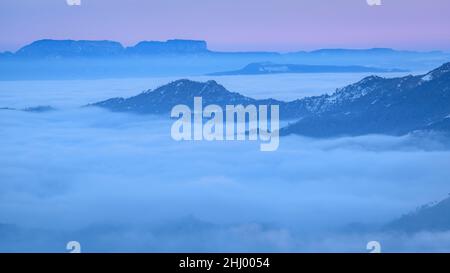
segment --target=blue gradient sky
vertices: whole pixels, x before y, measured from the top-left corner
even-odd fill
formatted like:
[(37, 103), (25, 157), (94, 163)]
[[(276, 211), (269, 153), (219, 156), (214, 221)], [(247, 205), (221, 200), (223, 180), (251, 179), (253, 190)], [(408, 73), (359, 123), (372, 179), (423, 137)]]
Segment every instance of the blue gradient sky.
[(246, 50), (265, 50), (288, 51), (335, 47), (357, 48), (378, 47), (390, 47), (402, 49), (429, 50), (437, 49), (450, 51), (450, 0), (383, 0), (383, 7), (369, 7), (365, 0), (180, 0), (82, 0), (82, 7), (69, 7), (64, 0), (0, 0), (0, 50), (15, 50), (27, 43), (42, 38), (65, 39), (106, 39), (119, 41), (126, 45), (131, 45), (141, 40), (164, 40), (174, 38), (203, 39), (208, 41), (210, 49), (231, 51)]

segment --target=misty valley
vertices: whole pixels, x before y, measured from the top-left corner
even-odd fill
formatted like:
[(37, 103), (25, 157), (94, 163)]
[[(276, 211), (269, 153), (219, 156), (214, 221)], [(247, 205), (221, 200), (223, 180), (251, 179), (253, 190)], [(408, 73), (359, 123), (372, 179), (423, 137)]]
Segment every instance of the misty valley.
[[(369, 101), (368, 118), (377, 112), (373, 97), (366, 99), (355, 94), (380, 95), (374, 88), (362, 89), (361, 85), (380, 84), (380, 79), (363, 80), (364, 74), (352, 75), (358, 80), (349, 82), (348, 75), (322, 75), (324, 80), (335, 76), (335, 87), (346, 91), (308, 97), (298, 92), (299, 85), (321, 85), (322, 81), (305, 82), (305, 77), (280, 74), (272, 82), (277, 84), (287, 78), (291, 80), (277, 99), (270, 100), (251, 84), (260, 81), (265, 82), (264, 88), (276, 90), (278, 86), (259, 76), (223, 76), (210, 83), (198, 77), (179, 81), (172, 78), (153, 78), (112, 80), (30, 81), (0, 82), (1, 119), (0, 174), (2, 185), (0, 249), (23, 251), (60, 251), (61, 246), (74, 238), (82, 244), (84, 251), (172, 252), (177, 251), (314, 251), (332, 252), (337, 251), (366, 252), (367, 241), (381, 241), (384, 251), (439, 251), (449, 247), (448, 223), (434, 221), (447, 213), (450, 148), (445, 125), (447, 108), (436, 105), (427, 123), (409, 123), (408, 133), (398, 134), (372, 123), (379, 133), (365, 134), (348, 127), (349, 134), (320, 137), (298, 134), (296, 123), (288, 120), (299, 113), (312, 119), (337, 117), (351, 111), (361, 111), (363, 100)], [(182, 103), (192, 108), (199, 89), (205, 104), (279, 104), (281, 121), (282, 134), (277, 152), (262, 153), (256, 142), (177, 142), (172, 139), (170, 112), (173, 106)], [(449, 79), (445, 65), (422, 80), (424, 73), (416, 73), (408, 87), (415, 88)], [(327, 101), (339, 101), (339, 108), (331, 108)], [(250, 79), (244, 77), (255, 77), (246, 88), (240, 84)], [(347, 124), (360, 128), (357, 121), (349, 119)], [(334, 134), (333, 128), (326, 123), (327, 134)], [(420, 226), (423, 221), (437, 225)], [(432, 201), (437, 203), (417, 210)], [(361, 81), (352, 88), (344, 86)], [(238, 86), (239, 94), (230, 92)], [(388, 80), (387, 85), (398, 86)]]

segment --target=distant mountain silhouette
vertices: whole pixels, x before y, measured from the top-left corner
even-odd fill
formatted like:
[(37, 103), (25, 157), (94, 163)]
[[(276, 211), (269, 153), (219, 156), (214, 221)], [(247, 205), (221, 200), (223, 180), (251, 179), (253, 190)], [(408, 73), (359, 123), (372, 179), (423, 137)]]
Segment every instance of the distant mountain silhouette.
[(93, 58), (116, 57), (122, 57), (130, 55), (144, 55), (187, 54), (208, 53), (207, 45), (205, 41), (184, 40), (169, 40), (165, 42), (153, 41), (147, 41), (141, 42), (134, 46), (126, 48), (117, 42), (111, 41), (90, 41), (82, 40), (78, 41), (72, 40), (53, 40), (48, 39), (36, 41), (23, 47), (16, 52), (15, 56), (21, 57), (38, 58)]
[[(316, 71), (327, 72), (383, 72), (396, 68), (400, 70), (419, 71), (429, 70), (445, 62), (450, 61), (450, 54), (438, 51), (425, 52), (405, 51), (390, 49), (324, 49), (313, 51), (303, 51), (284, 53), (259, 51), (245, 52), (220, 52), (209, 49), (206, 41), (200, 40), (184, 40), (176, 39), (164, 41), (142, 41), (133, 46), (125, 47), (118, 42), (113, 41), (67, 40), (57, 40), (46, 39), (36, 41), (24, 46), (14, 53), (8, 52), (0, 53), (0, 80), (85, 79), (120, 78), (158, 76), (189, 75), (202, 75), (220, 71), (230, 71), (236, 73), (251, 73), (252, 67), (248, 67), (243, 71), (234, 71), (249, 64), (267, 64), (262, 68), (264, 73), (288, 70), (292, 73), (311, 73)], [(266, 63), (281, 64), (278, 68)]]
[(406, 72), (406, 70), (396, 69), (385, 69), (372, 67), (360, 66), (345, 66), (323, 65), (309, 65), (287, 64), (277, 64), (270, 62), (264, 62), (262, 63), (253, 63), (248, 65), (243, 68), (238, 70), (222, 72), (210, 73), (209, 75), (221, 76), (224, 75), (251, 75), (270, 74), (293, 73), (355, 73), (370, 72), (374, 73), (391, 72)]
[(23, 111), (30, 112), (34, 112), (39, 113), (48, 112), (58, 110), (54, 108), (55, 107), (44, 105), (46, 106), (42, 106), (28, 107), (21, 110)]
[(124, 53), (124, 48), (120, 43), (111, 41), (88, 41), (58, 40), (48, 40), (40, 40), (23, 47), (17, 51), (15, 55), (19, 57), (40, 58), (50, 58), (73, 57), (83, 57), (88, 58), (118, 56)]
[(335, 49), (322, 49), (311, 51), (312, 54), (323, 54), (327, 55), (340, 54), (365, 54), (369, 53), (374, 54), (396, 54), (400, 52), (403, 53), (414, 53), (414, 51), (399, 51), (389, 48), (380, 48), (360, 49), (344, 49), (339, 48)]
[[(362, 63), (368, 63), (364, 61), (368, 58), (373, 61), (382, 57), (387, 59), (383, 60), (383, 63), (389, 63), (389, 59), (407, 60), (404, 58), (421, 57), (422, 63), (426, 61), (435, 62), (436, 59), (449, 58), (449, 54), (439, 51), (422, 52), (410, 51), (401, 51), (388, 48), (356, 49), (323, 49), (312, 51), (300, 51), (288, 53), (268, 52), (260, 52), (256, 51), (248, 52), (221, 52), (209, 50), (206, 41), (200, 40), (191, 40), (173, 39), (165, 41), (142, 41), (133, 46), (125, 47), (120, 42), (104, 40), (103, 41), (89, 40), (60, 40), (45, 39), (35, 41), (22, 47), (16, 53), (6, 52), (0, 53), (0, 57), (43, 58), (75, 58), (118, 57), (142, 55), (186, 55), (199, 54), (242, 57), (243, 56), (264, 56), (268, 59), (260, 61), (260, 63), (271, 61), (269, 59), (284, 60), (295, 60), (296, 63), (303, 60), (303, 63), (312, 65), (311, 60), (316, 60), (314, 65), (322, 65), (324, 61), (333, 64), (339, 63), (338, 66), (349, 66), (350, 70), (355, 61)], [(347, 65), (342, 65), (342, 63), (347, 63)]]
[(35, 106), (33, 107), (29, 107), (21, 109), (12, 108), (8, 107), (0, 107), (0, 110), (20, 111), (30, 112), (41, 113), (53, 111), (58, 110), (50, 106)]
[(141, 42), (134, 46), (126, 49), (126, 54), (139, 55), (143, 55), (166, 54), (191, 54), (208, 53), (210, 52), (207, 47), (207, 43), (205, 41), (187, 40), (183, 40), (176, 39), (172, 40), (169, 40), (165, 42), (155, 41), (147, 41)]
[(176, 81), (158, 88), (153, 91), (147, 91), (130, 98), (114, 98), (91, 105), (109, 109), (113, 111), (147, 114), (168, 114), (174, 105), (181, 104), (192, 106), (194, 97), (201, 96), (205, 105), (210, 104), (216, 104), (222, 106), (229, 104), (258, 105), (264, 104), (271, 105), (276, 104), (280, 106), (280, 117), (297, 121), (282, 129), (280, 134), (285, 135), (295, 134), (313, 137), (323, 137), (352, 136), (370, 134), (402, 135), (418, 130), (434, 130), (450, 132), (450, 62), (424, 75), (388, 79), (375, 76), (366, 77), (361, 81), (338, 90), (334, 94), (305, 98), (289, 102), (285, 102), (272, 99), (258, 100), (235, 93), (229, 91), (214, 81), (203, 83), (186, 80)]

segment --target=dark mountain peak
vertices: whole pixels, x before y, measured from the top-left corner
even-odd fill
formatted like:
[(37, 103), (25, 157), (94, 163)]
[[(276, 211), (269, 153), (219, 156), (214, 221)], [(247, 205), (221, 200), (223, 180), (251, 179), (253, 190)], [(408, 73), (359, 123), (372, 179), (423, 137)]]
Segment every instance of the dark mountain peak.
[(205, 82), (199, 82), (186, 79), (181, 79), (162, 86), (151, 92), (162, 94), (160, 95), (167, 95), (171, 96), (184, 95), (198, 96), (213, 95), (217, 96), (227, 94), (233, 94), (224, 87), (213, 80)]
[(176, 86), (178, 87), (183, 86), (184, 86), (199, 85), (209, 85), (213, 86), (216, 85), (220, 85), (214, 80), (209, 80), (205, 82), (200, 82), (187, 79), (181, 79), (169, 83), (163, 86), (169, 87)]
[(447, 63), (446, 63), (434, 70), (426, 74), (422, 79), (423, 80), (427, 81), (440, 78), (443, 77), (450, 79), (450, 62), (449, 62)]
[(302, 116), (299, 121), (282, 130), (282, 134), (286, 135), (291, 133), (316, 137), (325, 137), (372, 134), (404, 135), (414, 131), (429, 130), (449, 133), (450, 129), (448, 118), (450, 111), (449, 95), (450, 91), (450, 65), (446, 64), (425, 75), (415, 76), (410, 75), (398, 78), (385, 78), (374, 76), (367, 77), (356, 83), (337, 90), (334, 94), (298, 101), (297, 105), (305, 105), (309, 112)]
[(362, 80), (355, 84), (372, 84), (378, 82), (379, 82), (385, 79), (385, 78), (379, 76), (373, 75), (366, 77), (362, 79)]
[(355, 99), (356, 98), (360, 98), (369, 95), (373, 98), (387, 94), (393, 95), (399, 93), (418, 87), (422, 81), (420, 76), (416, 76), (410, 75), (402, 77), (394, 78), (386, 78), (378, 76), (373, 75), (364, 78), (358, 82), (337, 90), (335, 94), (332, 95), (332, 97), (342, 97)]
[(414, 211), (399, 218), (393, 221), (384, 227), (386, 231), (387, 230), (412, 233), (426, 230), (429, 231), (446, 231), (450, 230), (450, 219), (448, 216), (450, 212), (450, 197), (442, 201), (438, 202), (433, 202), (429, 204), (424, 205)]
[(202, 97), (204, 105), (215, 104), (220, 106), (241, 104), (246, 105), (252, 104), (257, 105), (280, 105), (280, 118), (285, 119), (298, 120), (280, 131), (282, 135), (296, 134), (314, 137), (328, 137), (373, 134), (404, 135), (416, 131), (430, 130), (444, 132), (450, 132), (450, 109), (449, 96), (450, 92), (449, 63), (439, 68), (427, 74), (432, 75), (429, 80), (424, 81), (424, 76), (409, 76), (397, 78), (384, 78), (376, 76), (367, 77), (356, 83), (337, 90), (331, 95), (325, 95), (305, 98), (289, 102), (285, 102), (273, 100), (259, 100), (246, 97), (238, 93), (231, 92), (221, 85), (214, 81), (198, 82), (185, 79), (175, 81), (160, 87), (152, 91), (148, 91), (127, 99), (120, 98), (112, 99), (94, 104), (114, 111), (130, 112), (154, 114), (169, 114), (173, 106), (180, 104), (192, 106), (195, 97)]
[(377, 76), (369, 76), (364, 78), (358, 82), (336, 90), (336, 92), (329, 97), (337, 101), (348, 100), (353, 100), (367, 95), (371, 93), (376, 90), (379, 85), (384, 83), (385, 78)]
[(434, 70), (432, 71), (439, 71), (446, 72), (450, 72), (450, 62), (448, 62), (446, 63)]
[(133, 97), (125, 99), (123, 98), (115, 98), (93, 104), (93, 106), (100, 106), (115, 111), (132, 112), (154, 114), (164, 114), (170, 112), (173, 106), (180, 104), (191, 106), (193, 105), (194, 97), (202, 97), (204, 105), (211, 104), (215, 104), (220, 106), (224, 106), (228, 104), (240, 104), (247, 105), (258, 101), (244, 96), (238, 93), (231, 92), (215, 81), (199, 82), (186, 79), (181, 79), (159, 87), (152, 91), (147, 91)]
[(208, 80), (206, 83), (206, 84), (213, 85), (220, 85), (214, 80)]

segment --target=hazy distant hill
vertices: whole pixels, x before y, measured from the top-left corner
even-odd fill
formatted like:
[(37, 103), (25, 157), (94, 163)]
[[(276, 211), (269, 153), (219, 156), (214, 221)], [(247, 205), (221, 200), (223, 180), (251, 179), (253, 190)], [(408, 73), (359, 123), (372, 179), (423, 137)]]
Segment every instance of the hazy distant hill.
[[(319, 68), (323, 71), (352, 72), (380, 72), (394, 68), (413, 71), (425, 71), (430, 69), (450, 60), (450, 54), (438, 51), (425, 52), (405, 51), (390, 49), (325, 49), (307, 52), (303, 51), (289, 53), (267, 52), (220, 52), (209, 49), (206, 41), (196, 40), (142, 41), (133, 46), (125, 47), (116, 41), (93, 41), (53, 40), (47, 39), (36, 41), (23, 47), (14, 53), (6, 52), (0, 54), (0, 80), (81, 79), (116, 78), (179, 75), (202, 75), (222, 71), (234, 71), (253, 63), (267, 63), (312, 66), (318, 67), (293, 67), (287, 68), (293, 71), (309, 71)], [(284, 67), (276, 67), (276, 71)], [(374, 67), (381, 69), (376, 71)]]
[(414, 212), (410, 213), (399, 218), (393, 221), (385, 226), (385, 230), (398, 231), (405, 232), (436, 231), (450, 231), (450, 198), (449, 198), (437, 203), (423, 206)]
[(368, 77), (356, 83), (338, 90), (333, 94), (306, 98), (290, 102), (284, 102), (271, 99), (265, 100), (257, 100), (229, 91), (214, 81), (203, 83), (186, 80), (179, 80), (163, 86), (153, 91), (147, 91), (131, 98), (115, 98), (93, 104), (115, 111), (119, 111), (140, 113), (163, 114), (168, 114), (174, 105), (181, 104), (192, 106), (194, 97), (199, 96), (203, 97), (204, 104), (217, 104), (221, 106), (229, 104), (257, 105), (264, 104), (275, 104), (280, 105), (280, 116), (284, 119), (296, 119), (297, 121), (282, 129), (280, 134), (285, 135), (294, 134), (315, 137), (353, 136), (357, 135), (376, 134), (402, 135), (418, 130), (434, 130), (450, 132), (450, 62), (424, 75), (388, 79), (374, 76)]
[(146, 41), (140, 42), (136, 45), (132, 47), (128, 47), (125, 52), (125, 54), (138, 55), (143, 55), (166, 54), (202, 54), (211, 52), (207, 49), (207, 44), (205, 41), (187, 40), (180, 40), (176, 39), (174, 40), (169, 40), (165, 42), (155, 41)]
[[(24, 46), (14, 53), (7, 53), (8, 56), (40, 58), (71, 58), (120, 57), (132, 55), (186, 55), (199, 54), (222, 55), (230, 56), (255, 55), (267, 56), (279, 58), (279, 60), (300, 59), (309, 64), (312, 58), (318, 60), (318, 64), (324, 61), (333, 64), (337, 61), (341, 62), (346, 59), (353, 64), (354, 58), (358, 58), (360, 63), (366, 63), (365, 59), (380, 59), (380, 57), (387, 59), (379, 61), (389, 62), (393, 59), (403, 59), (408, 58), (412, 60), (416, 59), (424, 62), (432, 58), (448, 58), (449, 54), (438, 51), (423, 52), (409, 51), (402, 51), (386, 48), (358, 49), (323, 49), (312, 51), (301, 51), (289, 53), (265, 52), (223, 52), (213, 51), (209, 49), (206, 41), (200, 40), (189, 40), (175, 39), (164, 41), (142, 41), (133, 46), (125, 47), (118, 42), (105, 40), (101, 41), (87, 40), (61, 40), (43, 39)], [(265, 60), (266, 63), (271, 60)]]
[(125, 57), (129, 55), (160, 55), (169, 54), (180, 55), (187, 54), (208, 53), (207, 45), (205, 41), (186, 40), (169, 40), (164, 42), (156, 41), (143, 41), (134, 46), (126, 48), (117, 42), (111, 41), (89, 41), (83, 40), (79, 41), (69, 40), (47, 40), (36, 41), (19, 49), (14, 55), (18, 57), (41, 58), (88, 58)]
[(0, 107), (0, 110), (13, 111), (21, 111), (38, 113), (42, 113), (46, 112), (55, 111), (56, 109), (50, 106), (44, 105), (46, 106), (36, 106), (19, 109), (8, 107)]
[(111, 41), (84, 41), (62, 40), (39, 40), (21, 48), (15, 54), (15, 56), (25, 58), (60, 58), (64, 57), (69, 58), (87, 58), (110, 57), (114, 57), (119, 56), (124, 53), (124, 48), (120, 43)]
[(293, 73), (359, 73), (366, 72), (377, 73), (400, 72), (406, 72), (406, 70), (396, 69), (387, 69), (371, 67), (361, 66), (346, 66), (324, 65), (307, 65), (285, 64), (277, 64), (269, 62), (265, 62), (261, 63), (253, 63), (248, 65), (241, 69), (232, 71), (210, 73), (209, 75), (221, 76), (224, 75), (253, 75), (270, 74)]

